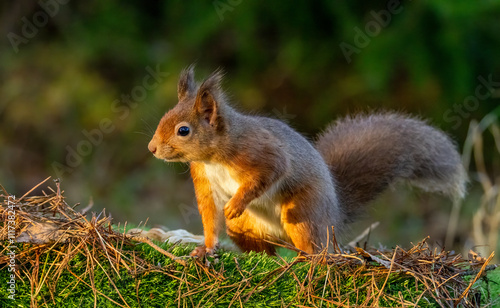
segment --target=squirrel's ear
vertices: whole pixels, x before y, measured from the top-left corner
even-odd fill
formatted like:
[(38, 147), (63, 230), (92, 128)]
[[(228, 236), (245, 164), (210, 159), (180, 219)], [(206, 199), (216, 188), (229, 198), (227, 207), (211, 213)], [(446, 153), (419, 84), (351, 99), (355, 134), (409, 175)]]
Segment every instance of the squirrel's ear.
[(196, 83), (194, 79), (194, 69), (195, 65), (193, 64), (192, 64), (181, 72), (181, 73), (178, 84), (178, 97), (179, 101), (181, 101), (186, 98), (192, 97), (195, 95), (196, 87)]
[(216, 70), (202, 83), (197, 93), (194, 107), (197, 113), (212, 126), (219, 125), (221, 120), (220, 113), (220, 108), (223, 101), (223, 93), (221, 87), (221, 83), (223, 76), (223, 72), (220, 70)]

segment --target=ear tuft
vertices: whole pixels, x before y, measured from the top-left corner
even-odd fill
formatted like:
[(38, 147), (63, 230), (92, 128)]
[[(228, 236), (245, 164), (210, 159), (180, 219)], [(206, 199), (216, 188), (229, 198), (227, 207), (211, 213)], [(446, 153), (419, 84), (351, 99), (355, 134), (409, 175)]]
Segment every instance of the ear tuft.
[(211, 125), (214, 126), (221, 127), (222, 123), (221, 112), (221, 105), (224, 104), (224, 94), (221, 88), (221, 84), (224, 74), (222, 69), (217, 69), (201, 84), (196, 96), (195, 107), (196, 111)]
[(179, 101), (181, 101), (187, 98), (194, 97), (196, 93), (196, 83), (194, 79), (194, 72), (195, 64), (192, 64), (186, 68), (181, 72), (178, 84), (178, 97)]
[(209, 91), (213, 93), (214, 94), (218, 95), (222, 94), (221, 87), (222, 80), (224, 76), (225, 73), (224, 73), (223, 69), (219, 68), (216, 70), (206, 78), (206, 79), (202, 84), (198, 92)]

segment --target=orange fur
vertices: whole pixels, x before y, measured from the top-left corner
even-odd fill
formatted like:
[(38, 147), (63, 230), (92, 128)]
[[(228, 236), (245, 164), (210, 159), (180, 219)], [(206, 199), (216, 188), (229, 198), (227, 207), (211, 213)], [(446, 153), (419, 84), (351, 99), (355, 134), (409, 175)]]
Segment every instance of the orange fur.
[(264, 251), (271, 255), (276, 253), (275, 247), (270, 243), (265, 240), (273, 240), (259, 228), (259, 223), (252, 215), (245, 211), (242, 215), (234, 219), (226, 220), (227, 233), (232, 240), (244, 251)]
[(204, 247), (193, 252), (193, 255), (202, 255), (205, 253), (213, 253), (218, 243), (218, 236), (222, 221), (221, 213), (218, 212), (213, 200), (212, 192), (209, 181), (208, 182), (203, 164), (192, 162), (190, 165), (191, 174), (195, 188), (195, 192), (199, 210), (204, 228), (205, 243)]
[(286, 166), (286, 161), (284, 161), (284, 153), (280, 153), (279, 149), (267, 144), (257, 151), (244, 151), (245, 149), (232, 158), (227, 167), (232, 176), (240, 185), (235, 195), (229, 200), (224, 209), (225, 215), (228, 220), (240, 216), (251, 201), (261, 196), (282, 176), (285, 171)]

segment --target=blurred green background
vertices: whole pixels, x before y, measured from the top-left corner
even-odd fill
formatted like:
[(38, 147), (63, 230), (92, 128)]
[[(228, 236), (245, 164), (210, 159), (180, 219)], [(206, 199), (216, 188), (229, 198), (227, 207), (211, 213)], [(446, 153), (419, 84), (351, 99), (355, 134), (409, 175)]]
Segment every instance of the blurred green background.
[[(85, 206), (92, 196), (96, 212), (105, 207), (117, 222), (139, 223), (149, 218), (148, 226), (163, 225), (172, 229), (181, 228), (197, 233), (202, 231), (187, 165), (167, 164), (153, 158), (146, 146), (162, 114), (176, 104), (176, 82), (181, 69), (196, 61), (198, 80), (220, 66), (226, 70), (225, 88), (239, 109), (283, 119), (311, 139), (331, 120), (354, 112), (386, 109), (402, 111), (426, 118), (450, 134), (462, 148), (471, 120), (479, 120), (496, 108), (500, 101), (500, 1), (293, 1), (264, 1), (230, 0), (197, 2), (181, 1), (5, 1), (0, 4), (0, 132), (1, 159), (0, 182), (10, 193), (21, 195), (49, 175), (60, 178), (70, 203), (80, 202)], [(352, 238), (374, 221), (383, 221), (370, 237), (370, 243), (407, 245), (431, 234), (433, 243), (443, 243), (452, 206), (450, 200), (398, 187), (383, 195), (363, 221), (353, 226)], [(461, 211), (454, 248), (477, 246), (472, 237), (472, 218), (479, 205), (482, 193), (472, 163), (470, 193)], [(486, 138), (483, 145), (489, 177), (496, 178), (500, 169), (492, 138)]]

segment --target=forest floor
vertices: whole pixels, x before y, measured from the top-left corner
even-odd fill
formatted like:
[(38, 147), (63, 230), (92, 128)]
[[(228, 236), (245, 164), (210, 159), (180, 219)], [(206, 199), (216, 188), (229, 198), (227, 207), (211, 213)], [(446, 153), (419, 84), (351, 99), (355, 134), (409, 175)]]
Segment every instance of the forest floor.
[[(232, 251), (219, 250), (216, 256), (200, 259), (186, 257), (195, 245), (155, 242), (145, 237), (127, 234), (123, 226), (112, 225), (111, 218), (104, 213), (85, 215), (89, 208), (78, 211), (66, 203), (60, 185), (56, 182), (56, 189), (50, 188), (40, 196), (29, 196), (29, 192), (18, 199), (3, 190), (0, 203), (1, 227), (0, 281), (5, 285), (1, 288), (0, 307), (238, 307), (347, 307), (355, 305), (359, 307), (478, 307), (500, 307), (500, 269), (490, 263), (493, 254), (486, 258), (471, 252), (467, 259), (454, 253), (431, 249), (424, 240), (408, 249), (398, 247), (388, 250), (358, 247), (348, 250), (335, 244), (334, 251), (299, 257), (285, 256), (270, 256), (260, 253), (240, 253)], [(284, 243), (277, 243), (290, 251), (295, 249)]]

